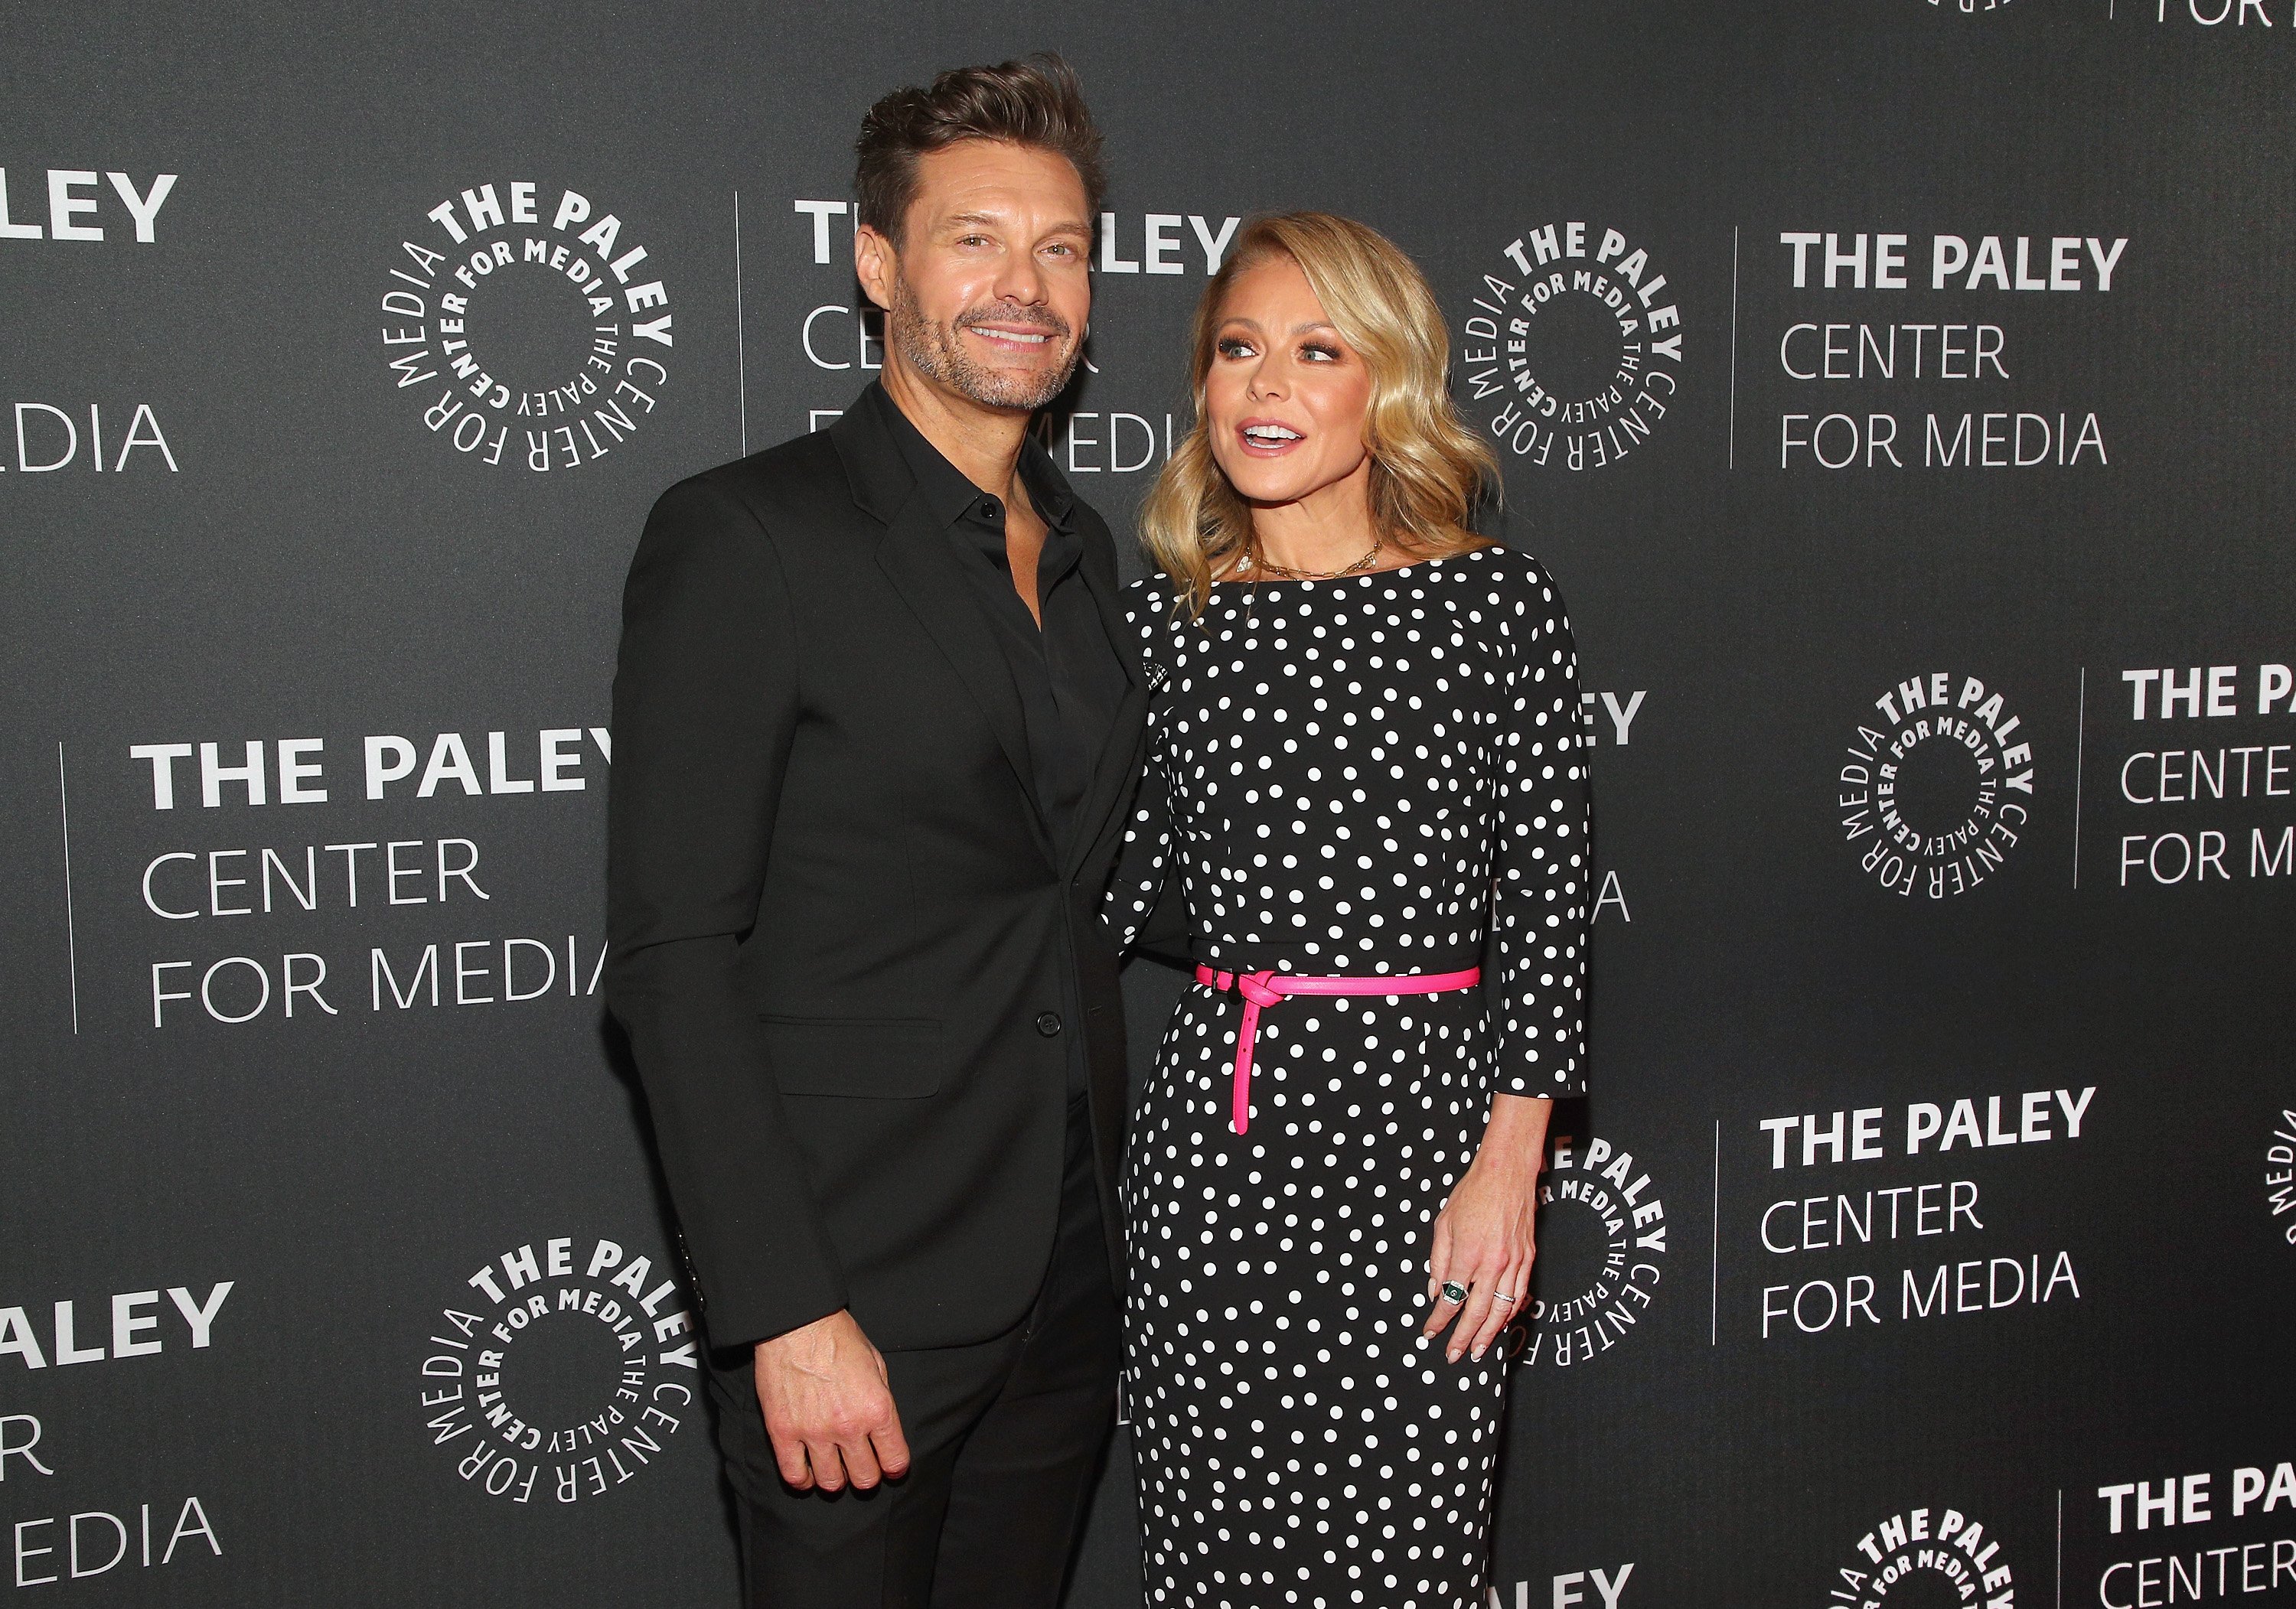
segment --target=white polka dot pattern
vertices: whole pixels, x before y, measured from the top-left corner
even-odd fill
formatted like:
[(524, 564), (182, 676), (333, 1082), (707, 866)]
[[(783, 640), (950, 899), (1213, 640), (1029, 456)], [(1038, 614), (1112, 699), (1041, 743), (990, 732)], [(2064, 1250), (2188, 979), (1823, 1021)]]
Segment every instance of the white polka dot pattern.
[(1248, 1134), (1227, 1127), (1239, 997), (1197, 986), (1175, 1012), (1144, 1091), (1128, 1162), (1128, 1363), (1151, 1605), (1448, 1609), (1477, 1599), (1505, 1378), (1498, 1352), (1454, 1366), (1419, 1335), (1431, 1224), (1477, 1147), (1492, 1091), (1557, 1097), (1584, 1090), (1583, 986), (1590, 900), (1586, 765), (1574, 649), (1552, 580), (1526, 555), (1492, 549), (1337, 581), (1218, 586), (1201, 623), (1176, 617), (1161, 578), (1132, 588), (1128, 611), (1154, 678), (1151, 771), (1110, 898), (1109, 917), (1128, 942), (1154, 907), (1169, 868), (1181, 879), (1193, 955), (1220, 968), (1354, 976), (1486, 968), (1483, 988), (1435, 996), (1292, 998), (1267, 1009), (1259, 1030)]

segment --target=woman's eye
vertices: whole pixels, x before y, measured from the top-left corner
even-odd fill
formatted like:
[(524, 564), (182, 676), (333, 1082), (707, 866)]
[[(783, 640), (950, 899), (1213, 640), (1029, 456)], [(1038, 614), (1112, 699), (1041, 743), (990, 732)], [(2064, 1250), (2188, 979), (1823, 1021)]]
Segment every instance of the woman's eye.
[(1226, 338), (1218, 342), (1217, 350), (1219, 355), (1229, 358), (1242, 358), (1252, 355), (1252, 349), (1248, 342), (1235, 338)]
[(1323, 363), (1337, 363), (1341, 355), (1337, 349), (1327, 346), (1310, 344), (1300, 348), (1302, 356), (1311, 362)]

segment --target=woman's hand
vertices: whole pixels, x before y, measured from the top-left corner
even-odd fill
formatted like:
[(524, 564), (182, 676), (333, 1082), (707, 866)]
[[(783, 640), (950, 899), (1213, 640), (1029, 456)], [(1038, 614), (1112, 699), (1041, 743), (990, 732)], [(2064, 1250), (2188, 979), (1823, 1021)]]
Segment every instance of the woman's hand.
[[(1526, 1302), (1535, 1249), (1537, 1191), (1552, 1102), (1543, 1098), (1497, 1095), (1476, 1158), (1434, 1221), (1427, 1297), (1433, 1305), (1422, 1333), (1431, 1339), (1453, 1326), (1446, 1356), (1453, 1363), (1470, 1352), (1477, 1361)], [(1464, 1302), (1455, 1302), (1441, 1289), (1447, 1282), (1467, 1292)]]

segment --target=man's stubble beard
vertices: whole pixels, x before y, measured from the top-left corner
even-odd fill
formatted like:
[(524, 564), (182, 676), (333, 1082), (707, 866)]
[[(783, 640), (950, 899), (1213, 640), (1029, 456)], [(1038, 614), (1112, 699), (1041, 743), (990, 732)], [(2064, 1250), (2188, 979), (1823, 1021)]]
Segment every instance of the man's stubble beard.
[[(893, 276), (893, 298), (888, 315), (888, 337), (905, 362), (917, 372), (988, 407), (1033, 411), (1049, 404), (1070, 382), (1081, 355), (1080, 342), (1071, 347), (1065, 360), (1056, 371), (1023, 374), (993, 369), (977, 363), (963, 347), (959, 329), (966, 315), (955, 323), (940, 323), (926, 317), (903, 275)], [(1008, 323), (1017, 327), (1044, 330), (1059, 341), (1070, 339), (1069, 327), (1050, 314), (1002, 317), (984, 312), (975, 322)]]

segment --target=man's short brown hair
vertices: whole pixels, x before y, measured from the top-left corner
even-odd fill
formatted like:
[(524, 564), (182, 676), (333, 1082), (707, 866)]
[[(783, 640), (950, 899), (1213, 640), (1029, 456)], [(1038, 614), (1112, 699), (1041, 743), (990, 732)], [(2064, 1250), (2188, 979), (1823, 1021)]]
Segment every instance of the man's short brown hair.
[(1068, 159), (1082, 182), (1089, 208), (1097, 213), (1103, 186), (1100, 134), (1084, 101), (1078, 75), (1059, 54), (1040, 53), (1013, 62), (944, 70), (927, 88), (904, 87), (882, 96), (865, 114), (857, 144), (857, 220), (898, 243), (906, 211), (915, 194), (918, 157), (967, 139), (1004, 141), (1051, 151)]

